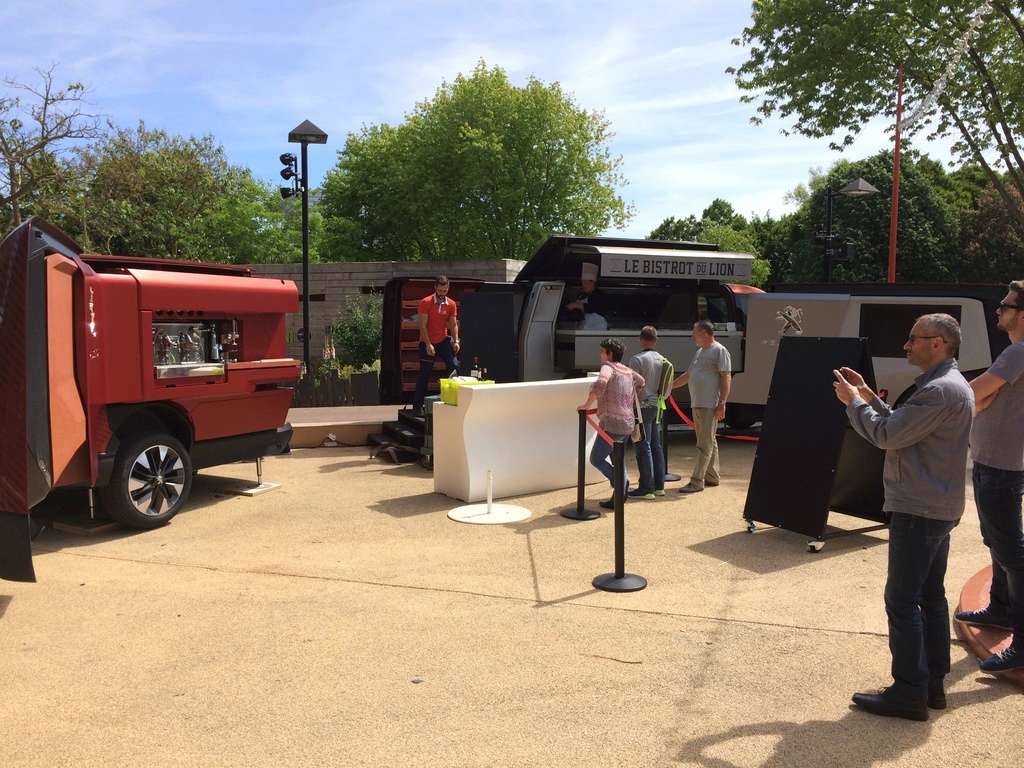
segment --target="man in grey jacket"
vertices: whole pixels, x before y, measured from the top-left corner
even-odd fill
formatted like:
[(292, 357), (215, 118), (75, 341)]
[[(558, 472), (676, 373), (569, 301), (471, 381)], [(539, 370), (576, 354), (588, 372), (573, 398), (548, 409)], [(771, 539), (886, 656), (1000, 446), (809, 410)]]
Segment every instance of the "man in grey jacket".
[(878, 694), (854, 693), (855, 705), (874, 714), (927, 721), (929, 708), (945, 708), (943, 680), (950, 667), (949, 611), (944, 586), (951, 530), (957, 525), (964, 510), (967, 450), (974, 409), (974, 395), (954, 360), (962, 337), (957, 321), (947, 314), (930, 314), (918, 318), (904, 347), (909, 362), (922, 371), (913, 394), (897, 410), (890, 409), (866, 385), (862, 376), (848, 367), (834, 372), (836, 396), (845, 404), (851, 425), (865, 440), (886, 451), (883, 478), (885, 496), (884, 510), (890, 514), (890, 537), (885, 602), (888, 619), (893, 684)]

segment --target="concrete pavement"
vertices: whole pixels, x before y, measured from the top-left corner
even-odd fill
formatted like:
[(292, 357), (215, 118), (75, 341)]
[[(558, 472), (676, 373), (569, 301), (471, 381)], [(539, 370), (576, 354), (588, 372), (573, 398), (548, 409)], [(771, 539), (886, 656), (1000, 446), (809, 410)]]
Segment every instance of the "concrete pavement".
[[(531, 520), (512, 526), (470, 526), (450, 522), (444, 512), (459, 503), (433, 494), (431, 476), (420, 468), (367, 461), (365, 449), (314, 449), (266, 461), (265, 477), (284, 486), (258, 498), (224, 496), (216, 476), (247, 477), (252, 468), (235, 464), (199, 475), (191, 508), (159, 531), (81, 538), (46, 530), (36, 542), (37, 585), (0, 583), (0, 764), (7, 766), (734, 766), (1014, 765), (1024, 759), (1024, 735), (1018, 727), (1024, 702), (1018, 689), (978, 672), (975, 658), (954, 643), (948, 709), (925, 724), (882, 719), (849, 709), (850, 693), (887, 684), (889, 663), (882, 594), (888, 538), (885, 531), (831, 540), (820, 554), (806, 553), (805, 537), (777, 530), (746, 534), (741, 516), (754, 447), (722, 441), (723, 486), (701, 493), (627, 505), (627, 569), (649, 578), (649, 588), (626, 596), (595, 592), (589, 581), (612, 567), (612, 518), (576, 524), (556, 514), (575, 501), (573, 489), (511, 499), (535, 512)], [(986, 562), (972, 503), (954, 534), (947, 587), (953, 603), (961, 585)], [(692, 438), (673, 439), (673, 468), (685, 475), (693, 454)], [(835, 516), (839, 527), (858, 528), (860, 521)], [(602, 498), (607, 489), (592, 485), (587, 495)]]

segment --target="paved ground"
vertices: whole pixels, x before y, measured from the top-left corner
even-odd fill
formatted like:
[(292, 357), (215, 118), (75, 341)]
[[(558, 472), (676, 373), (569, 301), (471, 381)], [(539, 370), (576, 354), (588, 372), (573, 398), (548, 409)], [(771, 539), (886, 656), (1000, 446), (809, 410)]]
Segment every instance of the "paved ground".
[[(222, 496), (216, 478), (200, 476), (193, 506), (162, 530), (85, 539), (47, 531), (36, 541), (38, 585), (0, 584), (0, 766), (17, 766), (930, 766), (1013, 766), (1024, 760), (1020, 691), (979, 672), (960, 644), (954, 645), (949, 710), (922, 724), (876, 718), (848, 708), (850, 692), (886, 683), (888, 655), (881, 595), (887, 549), (885, 532), (832, 540), (819, 555), (807, 554), (804, 537), (772, 529), (749, 536), (740, 519), (753, 452), (749, 443), (723, 445), (725, 484), (702, 494), (628, 505), (627, 566), (651, 580), (647, 591), (622, 596), (595, 592), (589, 581), (612, 566), (612, 519), (572, 524), (556, 514), (575, 499), (571, 490), (519, 498), (535, 515), (525, 523), (501, 528), (455, 524), (444, 517), (452, 502), (433, 494), (430, 476), (418, 467), (368, 463), (364, 449), (315, 449), (268, 461), (265, 473), (284, 487), (255, 499)], [(953, 593), (986, 561), (972, 504), (954, 536), (948, 582)], [(684, 438), (673, 445), (673, 467), (686, 468), (693, 446)], [(217, 472), (242, 477), (249, 469), (236, 465)]]

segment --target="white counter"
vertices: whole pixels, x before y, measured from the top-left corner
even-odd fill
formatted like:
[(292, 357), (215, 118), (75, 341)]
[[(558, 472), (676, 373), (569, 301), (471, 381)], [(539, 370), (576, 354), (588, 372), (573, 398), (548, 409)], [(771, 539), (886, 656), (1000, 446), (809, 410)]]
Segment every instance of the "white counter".
[[(575, 408), (585, 401), (593, 379), (556, 380), (463, 387), (459, 389), (457, 407), (437, 402), (433, 407), (434, 490), (469, 503), (486, 499), (487, 469), (493, 469), (493, 495), (495, 499), (576, 486), (578, 473), (578, 414)], [(587, 460), (586, 483), (608, 482)], [(587, 456), (597, 434), (588, 425)], [(626, 461), (632, 461), (633, 452), (626, 451)]]

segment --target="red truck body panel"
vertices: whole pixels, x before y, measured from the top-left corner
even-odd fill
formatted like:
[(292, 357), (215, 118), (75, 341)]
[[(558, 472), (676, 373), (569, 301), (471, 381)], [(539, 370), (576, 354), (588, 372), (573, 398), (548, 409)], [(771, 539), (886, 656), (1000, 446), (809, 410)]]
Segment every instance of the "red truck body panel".
[(287, 450), (290, 427), (285, 421), (301, 366), (286, 354), (285, 315), (299, 310), (298, 288), (290, 281), (254, 277), (247, 268), (129, 257), (82, 255), (73, 241), (43, 221), (29, 220), (0, 242), (0, 418), (6, 443), (0, 453), (0, 578), (27, 578), (32, 576), (27, 522), (30, 511), (55, 487), (97, 487), (105, 485), (123, 439), (138, 436), (140, 423), (155, 424), (186, 447), (195, 468)]

